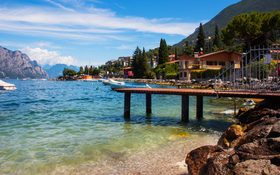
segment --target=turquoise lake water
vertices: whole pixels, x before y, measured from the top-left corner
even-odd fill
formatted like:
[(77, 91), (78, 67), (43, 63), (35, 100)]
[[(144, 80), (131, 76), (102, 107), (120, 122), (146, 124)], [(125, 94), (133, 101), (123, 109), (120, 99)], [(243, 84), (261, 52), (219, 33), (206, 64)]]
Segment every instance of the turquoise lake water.
[(17, 80), (4, 80), (16, 85), (18, 90), (7, 92), (0, 91), (0, 174), (40, 174), (47, 171), (51, 171), (54, 167), (66, 165), (75, 165), (89, 161), (97, 163), (106, 159), (111, 155), (115, 153), (122, 153), (128, 155), (138, 151), (163, 145), (168, 142), (172, 136), (196, 133), (201, 133), (216, 134), (221, 132), (231, 123), (227, 122), (230, 117), (216, 114), (222, 111), (233, 108), (232, 103), (227, 101), (217, 101), (213, 98), (204, 98), (204, 120), (200, 122), (195, 121), (195, 97), (190, 97), (190, 111), (191, 121), (188, 125), (180, 123), (181, 109), (181, 100), (180, 96), (152, 95), (152, 115), (147, 117), (145, 113), (145, 96), (138, 94), (132, 94), (131, 121), (124, 121), (123, 116), (123, 102), (124, 94), (112, 91), (109, 86), (105, 86), (100, 82), (71, 82), (51, 81), (29, 80), (25, 81)]

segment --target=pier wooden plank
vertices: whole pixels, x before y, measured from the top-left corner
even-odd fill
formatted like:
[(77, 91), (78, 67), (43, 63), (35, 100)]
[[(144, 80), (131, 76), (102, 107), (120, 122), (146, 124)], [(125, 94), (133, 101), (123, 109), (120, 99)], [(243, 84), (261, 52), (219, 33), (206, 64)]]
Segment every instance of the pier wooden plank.
[(141, 93), (159, 94), (176, 95), (183, 95), (202, 96), (231, 97), (250, 98), (280, 98), (280, 91), (279, 93), (275, 92), (266, 92), (246, 91), (217, 91), (209, 89), (186, 89), (158, 88), (121, 88), (119, 89), (115, 89), (115, 91), (120, 92)]

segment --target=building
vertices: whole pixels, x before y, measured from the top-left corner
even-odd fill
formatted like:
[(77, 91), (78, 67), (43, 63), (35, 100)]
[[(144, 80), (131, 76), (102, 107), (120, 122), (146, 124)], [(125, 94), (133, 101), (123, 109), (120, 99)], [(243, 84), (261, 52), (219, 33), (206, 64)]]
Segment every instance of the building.
[(194, 64), (196, 59), (193, 57), (188, 55), (184, 55), (179, 57), (179, 79), (182, 80), (190, 80), (191, 78), (191, 70), (195, 68), (192, 66), (196, 65)]
[(151, 57), (153, 58), (148, 58), (148, 64), (149, 64), (151, 68), (156, 68), (158, 64), (157, 59), (157, 57), (155, 56)]
[(168, 59), (170, 59), (167, 61), (171, 62), (169, 61), (174, 61), (176, 57), (176, 55), (175, 54), (171, 54), (171, 56), (170, 54)]
[(131, 66), (133, 58), (132, 56), (121, 56), (123, 57), (119, 57), (118, 60), (118, 61), (122, 67), (126, 67)]
[(190, 80), (192, 79), (191, 74), (194, 70), (199, 70), (203, 71), (208, 70), (220, 70), (224, 68), (229, 67), (233, 65), (234, 69), (240, 69), (241, 67), (241, 60), (242, 56), (240, 53), (224, 51), (225, 50), (221, 51), (220, 51), (202, 55), (195, 54), (195, 57), (184, 55), (179, 57), (179, 79), (182, 80)]
[(127, 78), (132, 78), (134, 75), (132, 68), (133, 67), (125, 67), (124, 69), (123, 67), (123, 72), (124, 76), (122, 77)]

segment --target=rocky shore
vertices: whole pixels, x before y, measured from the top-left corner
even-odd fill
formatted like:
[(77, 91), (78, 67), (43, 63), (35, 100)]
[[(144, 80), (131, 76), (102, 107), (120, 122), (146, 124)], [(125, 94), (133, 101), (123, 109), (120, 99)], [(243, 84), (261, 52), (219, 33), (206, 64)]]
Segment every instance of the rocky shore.
[(231, 126), (225, 131), (218, 141), (217, 145), (211, 146), (209, 145), (200, 147), (188, 153), (185, 160), (188, 166), (188, 173), (191, 175), (199, 175), (203, 174), (210, 175), (229, 175), (233, 174), (244, 175), (273, 175), (280, 175), (280, 103), (275, 99), (265, 100), (254, 108), (249, 110), (241, 109), (237, 115), (238, 123)]

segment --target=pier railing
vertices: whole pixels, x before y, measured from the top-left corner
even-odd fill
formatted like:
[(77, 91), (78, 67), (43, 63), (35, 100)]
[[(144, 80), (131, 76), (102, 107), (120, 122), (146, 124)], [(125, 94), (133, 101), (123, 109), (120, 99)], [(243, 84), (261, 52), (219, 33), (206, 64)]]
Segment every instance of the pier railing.
[(267, 92), (280, 93), (280, 56), (279, 58), (280, 51), (280, 47), (277, 45), (274, 46), (266, 47), (257, 46), (259, 47), (251, 47), (247, 52), (243, 53), (241, 61), (240, 68), (236, 69), (234, 63), (225, 68), (215, 79), (216, 79), (214, 87), (215, 91), (244, 91)]

